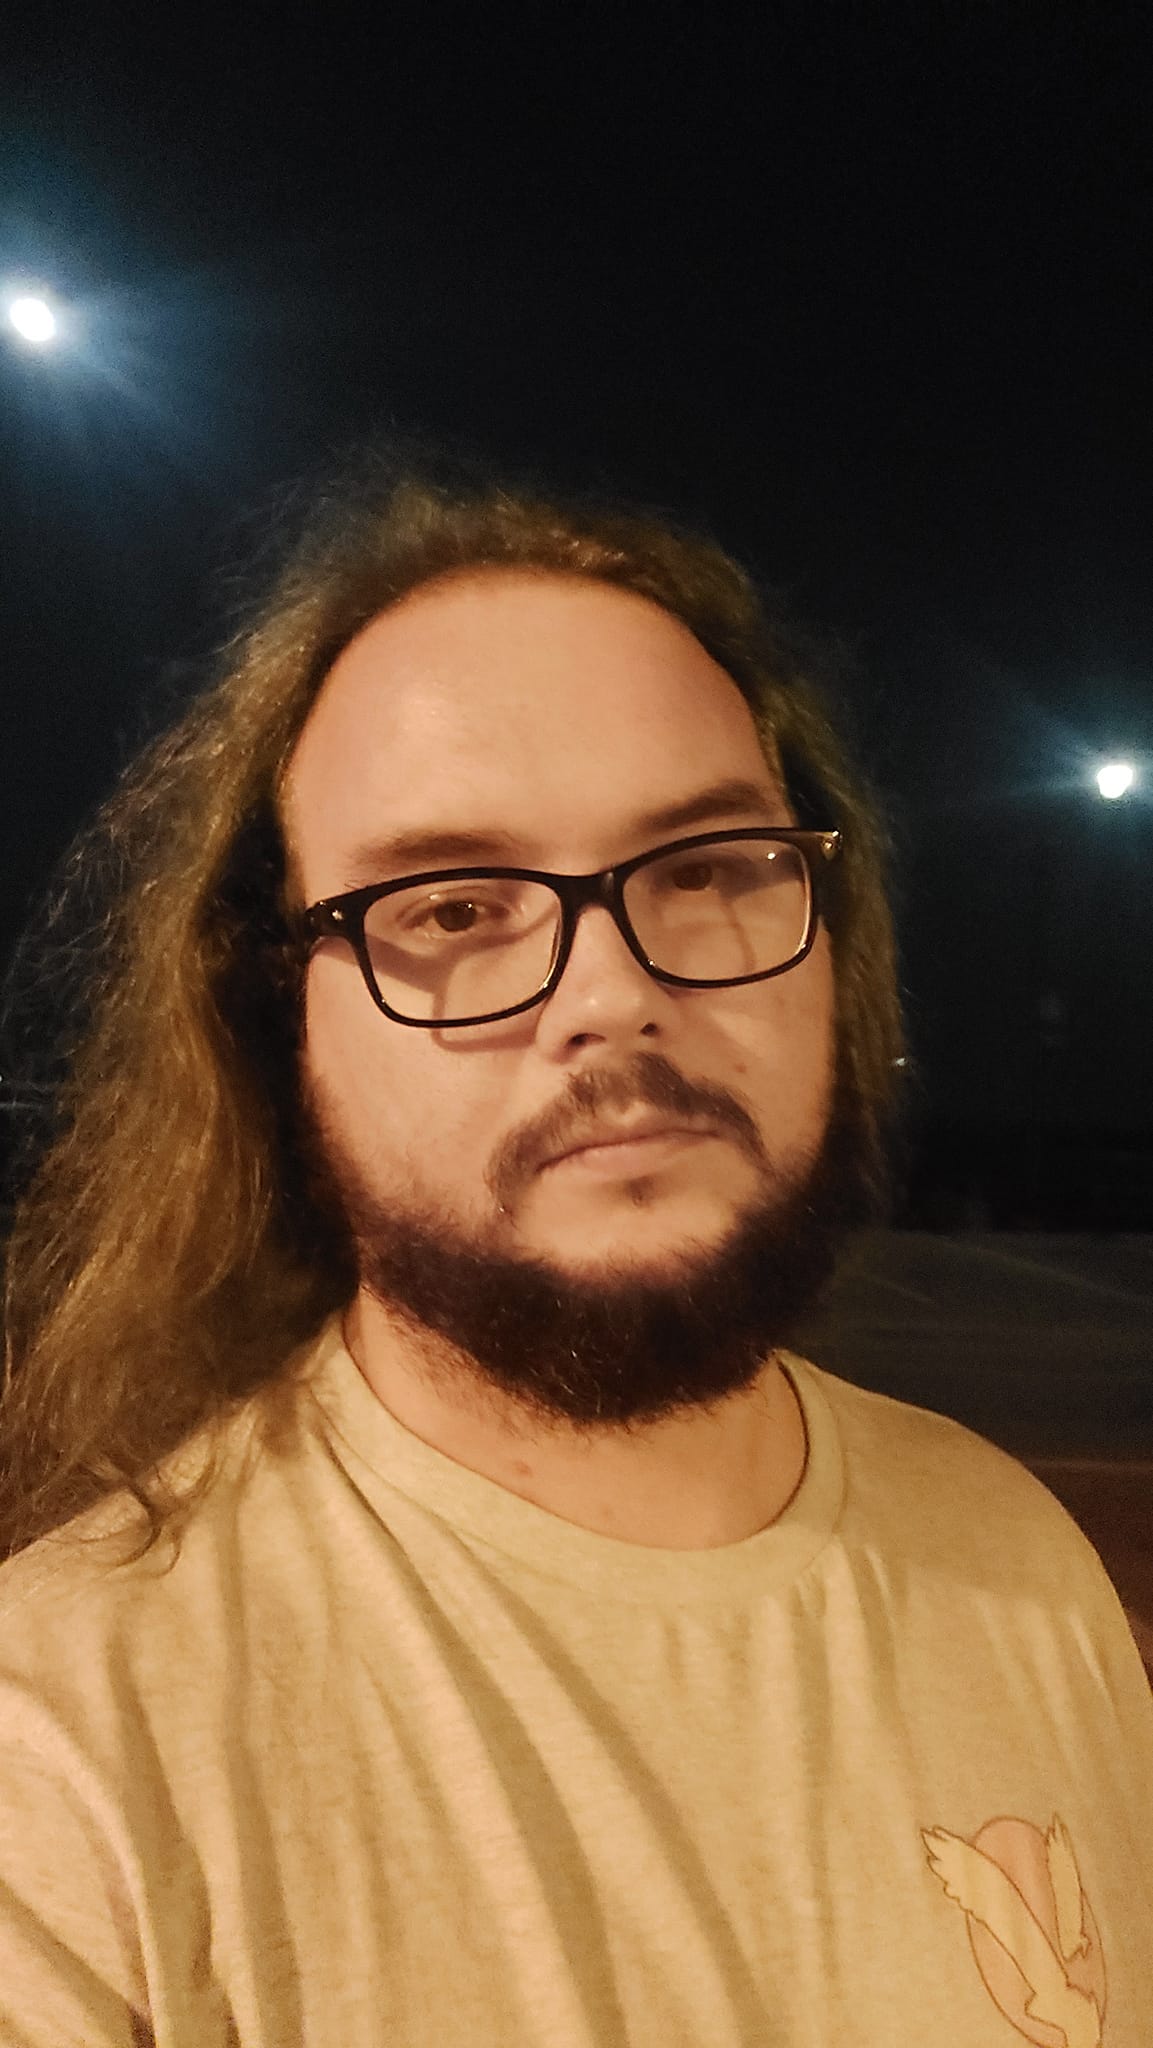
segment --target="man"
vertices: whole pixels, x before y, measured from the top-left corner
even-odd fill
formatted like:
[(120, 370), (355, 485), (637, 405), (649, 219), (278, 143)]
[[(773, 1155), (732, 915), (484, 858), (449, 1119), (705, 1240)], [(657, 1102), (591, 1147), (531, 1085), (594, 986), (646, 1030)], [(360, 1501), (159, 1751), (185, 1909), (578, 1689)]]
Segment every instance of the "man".
[(1091, 1548), (1024, 1470), (952, 1423), (842, 1384), (785, 1348), (849, 1227), (870, 1211), (899, 1035), (875, 825), (814, 698), (739, 570), (708, 546), (646, 519), (499, 492), (409, 486), (342, 497), (287, 568), (217, 687), (115, 800), (102, 829), (127, 877), (52, 1150), (14, 1232), (0, 1616), (0, 2039), (31, 2047), (520, 2044), (985, 2044), (1016, 2039), (1139, 2048), (1151, 2015), (1153, 1703), (1119, 1606)]

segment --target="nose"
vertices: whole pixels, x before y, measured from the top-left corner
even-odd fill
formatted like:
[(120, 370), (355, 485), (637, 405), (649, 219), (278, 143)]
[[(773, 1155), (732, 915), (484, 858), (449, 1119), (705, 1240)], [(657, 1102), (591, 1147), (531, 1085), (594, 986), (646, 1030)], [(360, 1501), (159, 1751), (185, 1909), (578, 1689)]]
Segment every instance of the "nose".
[(587, 1045), (625, 1045), (662, 1036), (674, 1012), (674, 991), (653, 978), (631, 952), (607, 907), (590, 903), (579, 914), (572, 946), (561, 979), (539, 1013), (538, 1046), (553, 1057)]

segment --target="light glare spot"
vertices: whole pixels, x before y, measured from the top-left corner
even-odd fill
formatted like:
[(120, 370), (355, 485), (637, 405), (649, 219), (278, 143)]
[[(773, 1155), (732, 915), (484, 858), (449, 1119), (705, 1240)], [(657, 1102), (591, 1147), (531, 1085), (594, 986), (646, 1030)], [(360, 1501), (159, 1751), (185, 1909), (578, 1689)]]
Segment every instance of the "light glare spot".
[(33, 296), (21, 296), (11, 302), (8, 309), (10, 323), (25, 341), (42, 346), (56, 336), (57, 324), (54, 314), (44, 299)]
[(1104, 765), (1096, 773), (1096, 784), (1101, 797), (1110, 800), (1114, 800), (1124, 796), (1133, 785), (1135, 778), (1135, 770), (1130, 763), (1116, 762)]

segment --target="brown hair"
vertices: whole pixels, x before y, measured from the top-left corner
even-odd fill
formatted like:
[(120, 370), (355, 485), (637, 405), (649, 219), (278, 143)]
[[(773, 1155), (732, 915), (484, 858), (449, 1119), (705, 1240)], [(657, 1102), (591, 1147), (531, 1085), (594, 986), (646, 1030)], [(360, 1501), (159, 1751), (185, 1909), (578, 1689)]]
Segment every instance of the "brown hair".
[(278, 794), (297, 737), (335, 656), (371, 618), (431, 579), (478, 568), (525, 567), (597, 579), (646, 596), (680, 618), (741, 687), (780, 762), (799, 820), (844, 833), (827, 912), (835, 952), (842, 1090), (857, 1131), (863, 1201), (880, 1187), (900, 1030), (891, 928), (883, 882), (883, 838), (874, 806), (846, 759), (793, 638), (769, 616), (748, 576), (714, 545), (652, 514), (473, 480), (464, 487), (395, 474), (369, 459), (324, 491), (262, 601), (226, 647), (222, 676), (131, 769), (69, 859), (65, 891), (111, 878), (85, 1014), (59, 1093), (57, 1133), (17, 1206), (7, 1254), (5, 1383), (0, 1408), (0, 1558), (13, 1554), (102, 1498), (127, 1488), (149, 1517), (141, 1555), (178, 1516), (157, 1466), (197, 1431), (224, 1423), (262, 1384), (271, 1383), (356, 1284), (349, 1249), (314, 1190), (296, 1124), (296, 1043), (300, 965), (287, 942)]

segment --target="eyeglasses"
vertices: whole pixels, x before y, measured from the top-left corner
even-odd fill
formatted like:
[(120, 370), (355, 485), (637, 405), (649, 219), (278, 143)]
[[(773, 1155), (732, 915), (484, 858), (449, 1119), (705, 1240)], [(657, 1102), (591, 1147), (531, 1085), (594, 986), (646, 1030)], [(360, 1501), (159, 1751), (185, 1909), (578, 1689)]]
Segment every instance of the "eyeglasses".
[(682, 988), (733, 987), (772, 978), (799, 964), (812, 949), (817, 927), (824, 870), (841, 850), (840, 832), (773, 827), (682, 838), (598, 873), (576, 876), (510, 867), (464, 867), (424, 873), (343, 893), (316, 903), (302, 913), (301, 930), (309, 948), (325, 939), (340, 938), (351, 944), (373, 1002), (395, 1022), (420, 1028), (456, 1027), (499, 1021), (543, 1003), (555, 989), (567, 964), (581, 911), (593, 903), (607, 907), (632, 955), (655, 980)]

